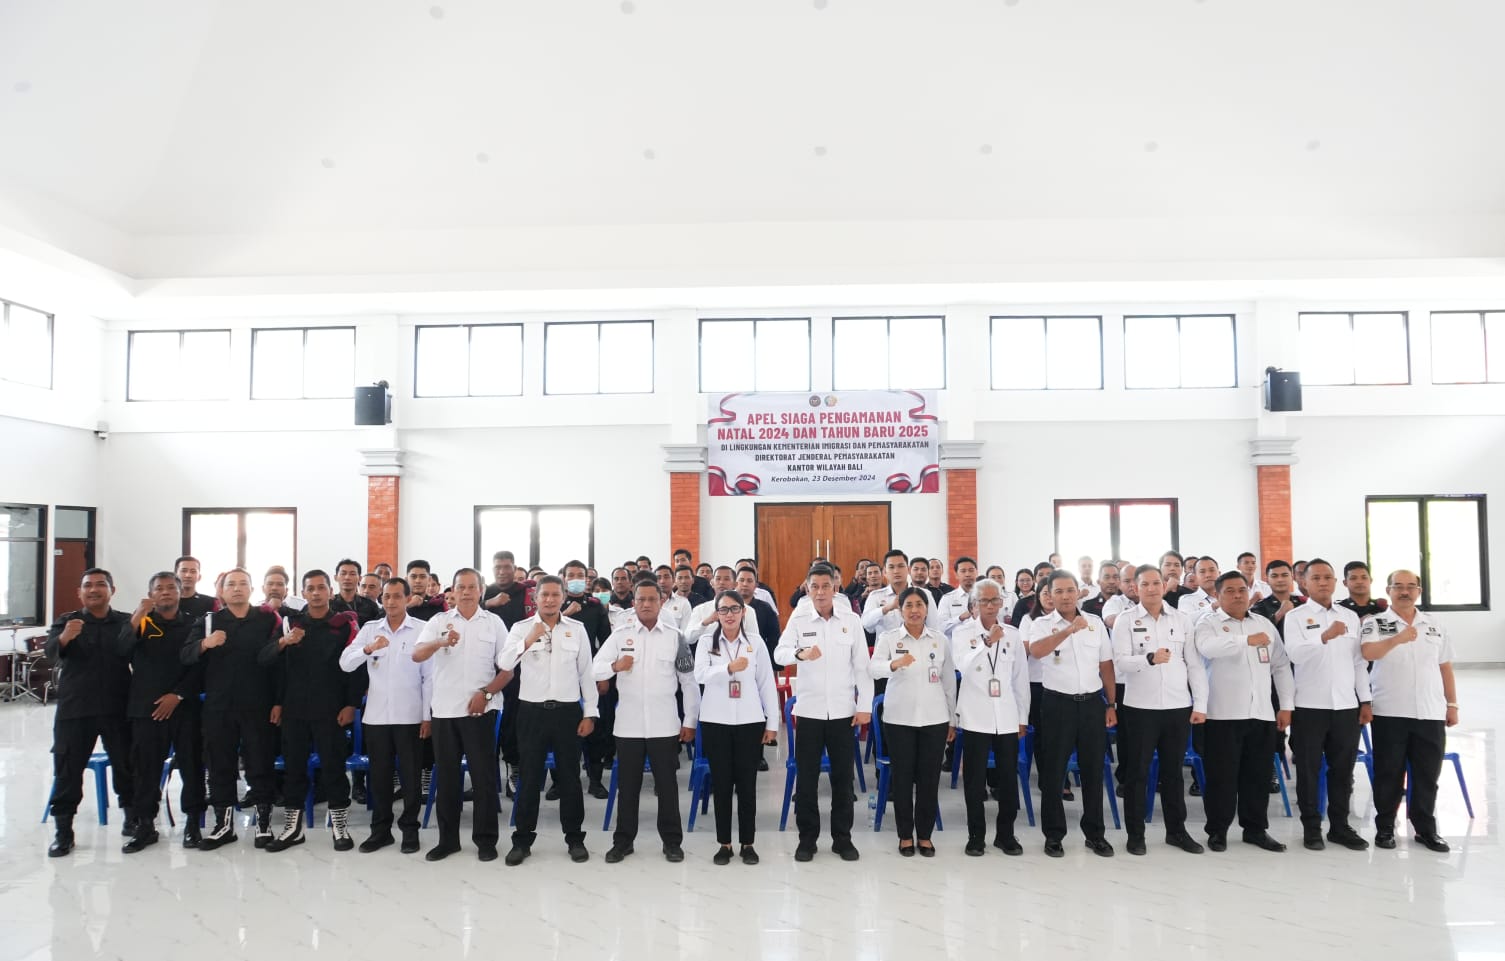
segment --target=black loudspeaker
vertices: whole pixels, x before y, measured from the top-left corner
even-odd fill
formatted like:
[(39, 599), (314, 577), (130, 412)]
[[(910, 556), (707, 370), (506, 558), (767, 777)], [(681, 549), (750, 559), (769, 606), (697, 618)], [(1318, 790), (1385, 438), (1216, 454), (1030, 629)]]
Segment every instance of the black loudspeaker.
[(1302, 398), (1299, 372), (1284, 371), (1271, 367), (1266, 370), (1264, 389), (1264, 408), (1272, 412), (1302, 411)]
[(355, 388), (355, 417), (354, 422), (356, 426), (381, 426), (391, 423), (391, 399), (387, 383), (383, 381), (373, 386), (360, 386)]

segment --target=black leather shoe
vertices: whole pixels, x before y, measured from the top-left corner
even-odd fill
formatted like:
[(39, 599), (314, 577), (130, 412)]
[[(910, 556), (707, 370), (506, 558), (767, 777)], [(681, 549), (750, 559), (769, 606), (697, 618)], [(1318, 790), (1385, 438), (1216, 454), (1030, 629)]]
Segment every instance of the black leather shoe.
[(1064, 857), (1064, 849), (1063, 844), (1059, 841), (1046, 841), (1044, 847), (1044, 853), (1048, 856), (1054, 858), (1060, 858)]
[(918, 845), (919, 854), (923, 857), (932, 858), (936, 856), (936, 849), (933, 844), (927, 844), (923, 845)]
[(899, 853), (905, 857), (914, 857), (916, 854), (916, 849), (912, 842), (907, 846), (901, 843), (899, 847)]
[(1086, 847), (1095, 854), (1101, 857), (1113, 857), (1115, 852), (1110, 842), (1105, 839), (1086, 840)]
[(60, 819), (55, 822), (55, 837), (48, 849), (48, 857), (55, 858), (67, 856), (73, 848), (75, 843), (75, 838), (72, 826), (72, 820), (71, 816), (65, 819)]
[(1126, 849), (1130, 855), (1142, 856), (1147, 854), (1147, 848), (1146, 843), (1143, 837), (1130, 837), (1126, 844)]
[(143, 830), (124, 844), (122, 848), (123, 852), (129, 854), (139, 853), (157, 842), (160, 838), (158, 832), (154, 830)]
[(1220, 853), (1226, 851), (1227, 847), (1226, 835), (1221, 833), (1209, 835), (1207, 847), (1212, 851)]
[(196, 813), (188, 813), (186, 819), (183, 834), (182, 846), (186, 849), (195, 849), (199, 847), (201, 839), (201, 830)]
[(496, 860), (498, 856), (497, 848), (493, 845), (478, 846), (477, 858), (482, 862), (490, 862)]
[[(1256, 846), (1264, 850), (1278, 853), (1286, 850), (1286, 846), (1269, 835), (1267, 831), (1245, 831), (1243, 837), (1244, 843)], [(1318, 844), (1322, 843), (1318, 838)]]
[(389, 833), (383, 833), (381, 834), (374, 834), (360, 844), (358, 849), (362, 853), (372, 853), (395, 843), (394, 837)]
[(1339, 830), (1328, 831), (1327, 840), (1351, 850), (1360, 851), (1368, 849), (1369, 843), (1350, 827), (1346, 827)]
[(740, 857), (744, 864), (750, 865), (754, 865), (758, 864), (760, 860), (758, 855), (752, 845), (742, 845), (740, 852)]
[(833, 845), (832, 851), (836, 854), (844, 861), (852, 862), (858, 860), (860, 856), (858, 849), (849, 841), (846, 841)]
[(400, 847), (400, 852), (404, 854), (416, 853), (420, 848), (420, 841), (417, 832), (404, 834)]
[(1006, 837), (1001, 836), (994, 839), (993, 846), (998, 848), (1007, 855), (1012, 856), (1019, 856), (1023, 854), (1023, 847), (1016, 837), (1011, 835)]
[(684, 861), (684, 853), (681, 846), (676, 844), (665, 844), (663, 848), (663, 853), (666, 861), (673, 863), (678, 863)]
[(127, 814), (123, 819), (122, 829), (121, 833), (122, 837), (133, 838), (139, 833), (141, 825), (138, 818)]
[(577, 842), (567, 845), (567, 852), (570, 858), (573, 863), (583, 863), (589, 860), (589, 852), (582, 842)]
[(799, 845), (796, 849), (794, 856), (797, 862), (808, 862), (812, 860), (816, 852), (816, 848), (813, 846)]
[(530, 856), (531, 852), (529, 848), (515, 845), (509, 850), (504, 862), (508, 866), (517, 866), (521, 864)]
[(970, 839), (963, 850), (967, 856), (979, 857), (985, 855), (985, 843), (980, 839)]
[(457, 853), (460, 849), (458, 845), (446, 845), (442, 844), (429, 850), (425, 856), (425, 861), (436, 862), (441, 861), (453, 854)]
[(1074, 801), (1075, 797), (1073, 791), (1070, 787), (1065, 787), (1062, 792), (1062, 797), (1063, 801)]
[(1388, 850), (1396, 848), (1396, 842), (1394, 832), (1377, 831), (1374, 843), (1377, 848)]
[(609, 849), (604, 859), (606, 863), (619, 863), (626, 857), (634, 853), (634, 846), (630, 843), (625, 844), (618, 844)]
[(718, 848), (713, 857), (713, 863), (717, 865), (727, 865), (731, 862), (733, 855), (732, 849), (728, 846), (724, 846)]
[(587, 790), (591, 797), (603, 800), (607, 799), (609, 795), (608, 789), (598, 780), (589, 782)]
[(1189, 796), (1196, 797), (1202, 796), (1202, 790), (1200, 785), (1194, 778), (1191, 782), (1187, 792)]
[(1430, 850), (1437, 853), (1449, 853), (1450, 847), (1446, 841), (1440, 836), (1436, 834), (1427, 834), (1417, 833), (1412, 840), (1421, 844)]
[(548, 801), (556, 801), (560, 799), (560, 792), (557, 784), (552, 784), (546, 792), (545, 791), (544, 799)]
[(1320, 851), (1325, 850), (1326, 845), (1320, 834), (1311, 834), (1309, 833), (1304, 836), (1303, 845), (1306, 849), (1314, 851)]
[(1188, 834), (1182, 832), (1177, 834), (1167, 836), (1167, 844), (1192, 854), (1203, 854), (1205, 849)]
[(765, 772), (769, 771), (769, 766), (766, 758), (760, 757), (758, 768), (758, 772)]

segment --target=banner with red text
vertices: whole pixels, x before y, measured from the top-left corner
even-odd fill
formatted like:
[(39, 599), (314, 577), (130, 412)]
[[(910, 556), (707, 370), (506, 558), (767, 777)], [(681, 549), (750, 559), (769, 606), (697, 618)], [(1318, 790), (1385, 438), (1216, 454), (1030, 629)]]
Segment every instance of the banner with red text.
[(735, 393), (712, 399), (707, 425), (709, 491), (712, 496), (746, 496), (776, 494), (815, 496), (832, 493), (939, 493), (939, 427), (933, 391), (877, 390), (836, 392), (821, 394), (773, 392)]

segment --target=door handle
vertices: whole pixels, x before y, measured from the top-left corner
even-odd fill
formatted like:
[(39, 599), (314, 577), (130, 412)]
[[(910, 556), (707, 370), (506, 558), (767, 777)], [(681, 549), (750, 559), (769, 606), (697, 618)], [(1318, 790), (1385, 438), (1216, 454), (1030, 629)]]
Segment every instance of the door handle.
[(831, 540), (827, 538), (826, 542), (826, 551), (824, 555), (823, 555), (828, 561), (831, 560)]

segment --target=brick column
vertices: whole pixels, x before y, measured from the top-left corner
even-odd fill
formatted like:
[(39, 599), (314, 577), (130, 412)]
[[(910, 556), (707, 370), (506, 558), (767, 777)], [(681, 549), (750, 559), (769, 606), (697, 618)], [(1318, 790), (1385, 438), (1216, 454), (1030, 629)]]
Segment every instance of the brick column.
[(367, 571), (383, 562), (391, 564), (395, 571), (402, 571), (402, 562), (398, 554), (400, 491), (400, 479), (402, 472), (402, 450), (394, 448), (360, 449), (362, 460), (360, 472), (367, 477), (368, 512), (367, 517)]
[(940, 444), (940, 463), (945, 479), (945, 507), (947, 518), (946, 564), (948, 571), (952, 569), (957, 558), (963, 556), (979, 557), (979, 532), (977, 502), (977, 475), (981, 462), (981, 441), (945, 441)]
[(664, 553), (683, 548), (690, 551), (697, 560), (701, 557), (701, 498), (706, 462), (706, 447), (702, 445), (666, 444), (662, 447), (665, 454), (664, 468), (669, 475), (669, 543)]
[(1257, 503), (1260, 559), (1261, 565), (1273, 559), (1293, 560), (1293, 532), (1292, 528), (1290, 467), (1297, 459), (1294, 453), (1295, 437), (1262, 437), (1251, 440), (1251, 461), (1256, 469)]

